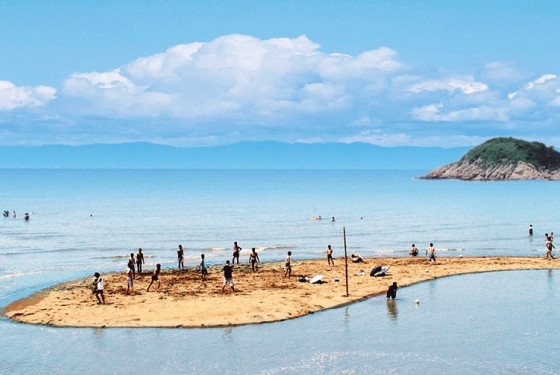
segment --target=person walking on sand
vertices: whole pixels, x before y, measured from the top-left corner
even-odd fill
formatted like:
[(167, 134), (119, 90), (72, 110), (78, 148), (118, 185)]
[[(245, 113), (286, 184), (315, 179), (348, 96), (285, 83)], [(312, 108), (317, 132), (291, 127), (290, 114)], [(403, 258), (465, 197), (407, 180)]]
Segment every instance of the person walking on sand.
[(412, 244), (410, 253), (408, 253), (412, 256), (417, 256), (418, 254), (418, 249), (415, 244)]
[(432, 261), (435, 262), (436, 260), (436, 250), (433, 245), (433, 243), (430, 243), (428, 248), (426, 251), (426, 255), (428, 255), (428, 259), (430, 263)]
[(232, 267), (235, 263), (235, 260), (237, 260), (237, 264), (239, 265), (239, 259), (240, 251), (243, 249), (239, 246), (238, 246), (237, 242), (234, 242), (233, 248), (232, 261)]
[(132, 274), (132, 278), (135, 278), (135, 263), (134, 254), (132, 253), (130, 253), (130, 256), (128, 260), (127, 267), (131, 270)]
[(387, 291), (386, 296), (387, 299), (395, 299), (396, 297), (398, 286), (397, 287), (397, 282), (393, 282), (392, 285), (390, 285)]
[(333, 249), (332, 251), (331, 245), (328, 245), (327, 249), (326, 251), (328, 264), (334, 266), (333, 253)]
[(184, 251), (182, 245), (178, 245), (177, 251), (178, 263), (178, 268), (181, 269), (183, 268), (184, 270)]
[(130, 268), (126, 268), (124, 272), (125, 272), (126, 280), (127, 287), (126, 292), (127, 295), (132, 294), (133, 290), (133, 283), (132, 272)]
[(103, 280), (98, 272), (94, 273), (95, 278), (93, 284), (93, 292), (96, 296), (99, 305), (100, 304), (105, 304), (104, 293), (104, 280)]
[(555, 259), (552, 254), (552, 250), (556, 248), (555, 247), (553, 244), (552, 240), (549, 237), (546, 242), (546, 255), (545, 259)]
[(142, 272), (142, 266), (145, 262), (144, 259), (144, 255), (142, 251), (142, 248), (139, 248), (137, 253), (136, 255), (137, 273), (140, 275)]
[(291, 267), (291, 255), (292, 255), (291, 251), (288, 251), (285, 261), (285, 277), (286, 277), (290, 278), (292, 270)]
[(249, 259), (252, 269), (254, 272), (258, 271), (258, 268), (257, 263), (261, 261), (260, 260), (255, 248), (253, 246), (251, 254), (249, 255)]
[(203, 254), (201, 254), (201, 260), (199, 265), (199, 269), (201, 274), (201, 278), (203, 281), (206, 280), (207, 275), (208, 273), (207, 269), (205, 265), (205, 255)]
[(151, 281), (147, 289), (148, 292), (150, 289), (150, 288), (154, 282), (157, 282), (157, 291), (159, 291), (160, 286), (160, 282), (159, 277), (161, 269), (161, 265), (159, 264), (157, 264), (155, 269), (151, 277)]
[(235, 293), (233, 278), (232, 273), (233, 275), (233, 265), (230, 265), (230, 263), (228, 259), (222, 270), (223, 270), (224, 280), (223, 279), (222, 293), (223, 293), (226, 286), (226, 285), (230, 285), (233, 293), (234, 291)]

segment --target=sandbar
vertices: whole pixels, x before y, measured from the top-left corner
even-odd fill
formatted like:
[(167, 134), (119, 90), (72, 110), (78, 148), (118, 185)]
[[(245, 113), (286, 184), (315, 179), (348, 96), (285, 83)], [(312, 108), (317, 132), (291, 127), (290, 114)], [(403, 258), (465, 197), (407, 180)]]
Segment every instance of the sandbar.
[[(402, 257), (398, 258), (368, 258), (365, 263), (348, 263), (348, 296), (346, 292), (346, 266), (343, 258), (335, 258), (335, 266), (329, 266), (326, 259), (302, 260), (292, 259), (292, 278), (285, 278), (283, 262), (259, 263), (259, 271), (254, 273), (247, 264), (234, 267), (235, 294), (228, 287), (223, 294), (221, 266), (210, 266), (207, 281), (202, 281), (196, 269), (179, 270), (164, 269), (160, 275), (161, 287), (157, 292), (153, 286), (148, 293), (146, 289), (151, 279), (151, 271), (136, 276), (133, 294), (126, 295), (126, 279), (123, 273), (104, 274), (106, 304), (98, 304), (90, 289), (94, 276), (57, 285), (6, 306), (1, 312), (11, 320), (23, 323), (64, 327), (161, 327), (174, 328), (215, 327), (265, 323), (291, 319), (337, 307), (385, 293), (389, 285), (396, 281), (400, 288), (428, 280), (459, 274), (509, 270), (560, 269), (560, 260), (547, 260), (542, 257), (439, 257), (435, 263), (429, 263), (425, 257)], [(373, 266), (390, 266), (387, 276), (370, 278), (369, 273)], [(298, 281), (298, 275), (310, 277), (323, 274), (323, 284), (313, 284)]]

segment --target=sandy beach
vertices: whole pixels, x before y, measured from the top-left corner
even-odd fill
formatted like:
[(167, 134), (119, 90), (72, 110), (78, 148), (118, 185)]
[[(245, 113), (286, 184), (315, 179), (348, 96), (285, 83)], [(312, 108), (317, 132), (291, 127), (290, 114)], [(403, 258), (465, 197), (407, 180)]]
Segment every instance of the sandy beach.
[[(560, 268), (560, 260), (547, 260), (542, 257), (466, 257), (438, 258), (437, 263), (429, 263), (425, 257), (407, 258), (380, 258), (366, 259), (366, 263), (348, 263), (348, 297), (346, 293), (345, 268), (344, 258), (335, 259), (335, 266), (329, 266), (326, 259), (300, 261), (292, 260), (292, 278), (284, 278), (284, 266), (281, 262), (259, 264), (259, 272), (253, 272), (247, 264), (234, 267), (235, 294), (227, 287), (223, 294), (221, 265), (210, 267), (207, 281), (202, 281), (197, 270), (163, 270), (160, 276), (161, 286), (158, 292), (153, 285), (148, 293), (146, 289), (151, 279), (151, 270), (135, 277), (133, 294), (126, 295), (126, 278), (124, 273), (104, 274), (106, 304), (98, 304), (90, 288), (95, 277), (88, 278), (58, 285), (11, 304), (4, 309), (3, 314), (14, 321), (33, 324), (74, 327), (209, 327), (264, 323), (295, 318), (385, 293), (389, 285), (396, 281), (400, 288), (423, 281), (458, 274), (508, 270)], [(390, 266), (387, 276), (370, 278), (369, 273), (373, 266)], [(297, 281), (300, 274), (309, 277), (323, 275), (323, 284), (313, 284)]]

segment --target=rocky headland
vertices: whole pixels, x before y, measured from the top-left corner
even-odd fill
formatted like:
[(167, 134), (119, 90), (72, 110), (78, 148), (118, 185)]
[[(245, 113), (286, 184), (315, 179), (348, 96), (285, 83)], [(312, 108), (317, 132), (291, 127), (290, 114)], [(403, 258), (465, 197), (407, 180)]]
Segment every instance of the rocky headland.
[(488, 180), (560, 180), (560, 153), (550, 147), (538, 142), (529, 142), (512, 138), (494, 138), (472, 149), (458, 161), (438, 168), (431, 171), (421, 178), (428, 179), (455, 179), (481, 181)]

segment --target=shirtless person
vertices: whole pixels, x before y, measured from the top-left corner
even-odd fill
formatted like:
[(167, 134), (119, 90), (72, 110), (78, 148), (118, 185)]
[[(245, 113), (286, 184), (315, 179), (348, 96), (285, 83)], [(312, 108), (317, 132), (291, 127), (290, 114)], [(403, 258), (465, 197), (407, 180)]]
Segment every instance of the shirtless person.
[(258, 255), (256, 252), (255, 248), (252, 248), (252, 252), (249, 256), (249, 260), (251, 264), (252, 268), (252, 269), (254, 272), (258, 271), (258, 268), (257, 263), (261, 261), (260, 260)]
[(137, 273), (140, 274), (142, 273), (142, 266), (145, 262), (144, 259), (144, 255), (142, 252), (142, 248), (139, 248), (137, 253), (136, 255)]
[(178, 245), (177, 253), (178, 261), (178, 268), (181, 269), (183, 268), (184, 270), (184, 251), (182, 245)]
[(546, 242), (546, 259), (555, 259), (552, 254), (552, 250), (556, 248), (555, 247), (553, 244), (552, 240), (549, 237)]
[(328, 245), (326, 252), (327, 256), (328, 264), (334, 266), (334, 261), (332, 256), (333, 252), (331, 245)]
[(235, 264), (235, 260), (237, 260), (237, 264), (239, 265), (239, 257), (240, 251), (243, 249), (239, 246), (238, 246), (237, 242), (234, 242), (233, 248), (232, 261), (232, 266)]
[(159, 275), (161, 270), (161, 266), (162, 265), (158, 264), (156, 265), (156, 269), (152, 275), (150, 284), (149, 285), (147, 289), (148, 292), (153, 283), (157, 281), (157, 291), (159, 291), (160, 285)]
[(430, 243), (428, 248), (426, 251), (426, 255), (428, 255), (428, 259), (430, 263), (432, 261), (435, 262), (436, 260), (436, 250), (433, 245), (433, 243)]

